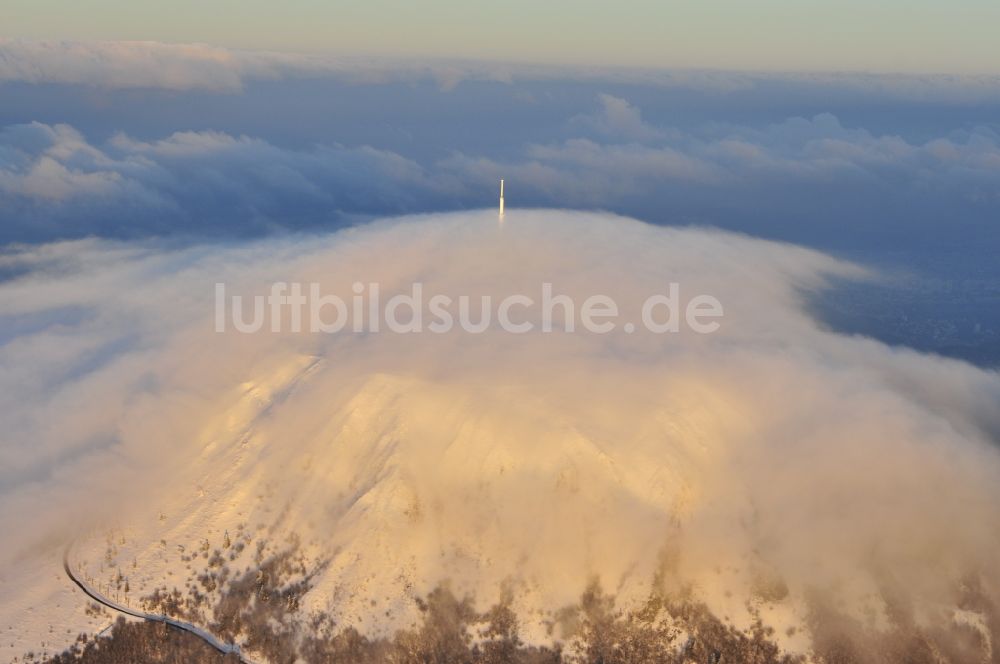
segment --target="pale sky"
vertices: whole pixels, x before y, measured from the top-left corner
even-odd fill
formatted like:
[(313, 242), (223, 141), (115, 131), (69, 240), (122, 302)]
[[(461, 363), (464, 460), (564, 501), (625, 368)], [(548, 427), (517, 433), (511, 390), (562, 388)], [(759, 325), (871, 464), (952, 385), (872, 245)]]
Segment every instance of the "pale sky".
[(615, 3), (604, 0), (505, 0), (499, 3), (464, 0), (399, 1), (395, 0), (284, 0), (174, 0), (170, 3), (133, 0), (4, 0), (0, 6), (0, 37), (37, 39), (194, 41), (241, 48), (395, 56), (463, 58), (576, 64), (771, 70), (832, 70), (1000, 74), (1000, 3), (995, 0), (882, 0), (840, 0), (831, 3), (814, 0), (629, 0)]

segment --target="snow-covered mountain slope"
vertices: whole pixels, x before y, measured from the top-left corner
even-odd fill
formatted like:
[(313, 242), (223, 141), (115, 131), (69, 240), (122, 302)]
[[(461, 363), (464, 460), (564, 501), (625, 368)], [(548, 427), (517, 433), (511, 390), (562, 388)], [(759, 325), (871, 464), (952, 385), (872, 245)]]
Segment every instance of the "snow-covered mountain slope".
[[(861, 276), (860, 270), (811, 251), (712, 231), (658, 228), (606, 215), (513, 210), (500, 228), (492, 214), (468, 213), (397, 220), (319, 238), (295, 238), (247, 246), (174, 250), (93, 243), (53, 246), (11, 258), (27, 275), (0, 285), (0, 301), (19, 326), (2, 349), (6, 392), (0, 401), (6, 432), (2, 524), (14, 537), (4, 543), (0, 627), (19, 633), (12, 655), (67, 633), (96, 627), (53, 563), (66, 540), (78, 539), (73, 558), (89, 578), (104, 579), (125, 602), (161, 586), (183, 585), (219, 548), (234, 569), (251, 563), (257, 542), (299, 540), (319, 571), (305, 603), (372, 634), (407, 626), (417, 615), (414, 600), (444, 581), (487, 606), (509, 587), (529, 640), (560, 638), (547, 630), (555, 611), (574, 602), (595, 577), (625, 605), (643, 600), (654, 582), (689, 591), (726, 622), (745, 627), (760, 615), (792, 651), (810, 648), (808, 598), (818, 591), (875, 630), (891, 619), (885, 587), (902, 589), (918, 623), (958, 621), (961, 582), (974, 574), (993, 598), (1000, 575), (994, 553), (1000, 541), (1000, 460), (993, 445), (1000, 427), (1000, 376), (970, 366), (828, 332), (811, 320), (802, 301), (829, 276)], [(537, 323), (531, 332), (486, 331), (321, 333), (213, 331), (215, 283), (242, 295), (266, 294), (273, 281), (315, 283), (350, 302), (354, 282), (380, 284), (382, 302), (420, 282), (426, 294), (542, 297), (543, 283), (580, 304), (595, 293), (612, 297), (622, 315), (611, 333), (542, 331), (539, 308), (516, 308), (516, 319)], [(674, 281), (683, 301), (710, 293), (726, 311), (715, 334), (627, 332), (621, 322), (639, 323), (643, 300), (667, 292)], [(762, 592), (764, 580), (783, 592)]]

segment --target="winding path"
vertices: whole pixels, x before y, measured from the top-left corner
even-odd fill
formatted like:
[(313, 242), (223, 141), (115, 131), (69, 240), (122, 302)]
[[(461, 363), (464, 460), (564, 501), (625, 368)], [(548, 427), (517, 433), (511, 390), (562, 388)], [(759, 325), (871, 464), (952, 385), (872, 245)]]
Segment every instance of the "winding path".
[(165, 615), (146, 613), (118, 603), (104, 596), (83, 579), (78, 576), (69, 562), (72, 543), (65, 548), (63, 559), (63, 567), (69, 579), (89, 597), (98, 603), (117, 612), (147, 621), (163, 623), (169, 626), (189, 633), (199, 638), (223, 655), (235, 654), (243, 664), (255, 664), (241, 653), (239, 646), (222, 642), (206, 630), (195, 625), (171, 618)]

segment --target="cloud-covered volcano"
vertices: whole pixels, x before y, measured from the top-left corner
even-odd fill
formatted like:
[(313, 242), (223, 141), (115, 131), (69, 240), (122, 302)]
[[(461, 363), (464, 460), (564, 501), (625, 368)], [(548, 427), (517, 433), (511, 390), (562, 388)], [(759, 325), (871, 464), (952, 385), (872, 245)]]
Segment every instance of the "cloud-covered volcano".
[[(909, 607), (908, 620), (933, 632), (965, 621), (989, 639), (992, 626), (962, 602), (962, 588), (973, 580), (994, 601), (1000, 579), (995, 553), (1000, 542), (1000, 375), (971, 366), (825, 330), (807, 314), (808, 295), (834, 277), (862, 277), (862, 270), (812, 251), (715, 231), (665, 229), (610, 215), (513, 210), (500, 227), (493, 212), (403, 218), (327, 235), (236, 246), (181, 249), (91, 241), (35, 247), (5, 254), (0, 306), (5, 320), (0, 416), (6, 425), (1, 481), (6, 623), (43, 591), (35, 581), (54, 578), (25, 555), (58, 548), (80, 524), (99, 532), (110, 523), (126, 533), (138, 579), (170, 584), (163, 546), (188, 545), (248, 523), (302, 538), (314, 558), (329, 560), (305, 601), (367, 631), (405, 626), (415, 610), (411, 599), (446, 581), (488, 605), (510, 587), (528, 639), (561, 638), (545, 628), (556, 610), (574, 601), (595, 577), (625, 605), (643, 600), (654, 584), (689, 593), (723, 620), (743, 628), (758, 616), (792, 649), (809, 652), (811, 600), (819, 596), (876, 631), (892, 625), (900, 602)], [(245, 295), (264, 293), (273, 281), (316, 283), (348, 299), (353, 284), (378, 282), (386, 299), (420, 281), (426, 291), (456, 296), (536, 294), (544, 283), (580, 302), (594, 293), (610, 296), (625, 316), (639, 311), (642, 300), (676, 282), (686, 296), (710, 293), (726, 307), (721, 328), (713, 334), (671, 333), (505, 332), (494, 325), (480, 333), (216, 333), (212, 326), (216, 282)]]

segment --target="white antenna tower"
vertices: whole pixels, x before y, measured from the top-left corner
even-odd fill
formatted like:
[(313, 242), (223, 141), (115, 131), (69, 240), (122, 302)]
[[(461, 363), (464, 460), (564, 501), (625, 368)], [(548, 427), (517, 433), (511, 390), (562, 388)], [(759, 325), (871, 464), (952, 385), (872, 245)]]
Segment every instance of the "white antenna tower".
[(500, 181), (500, 188), (499, 211), (499, 219), (502, 221), (504, 217), (504, 181), (502, 178)]

